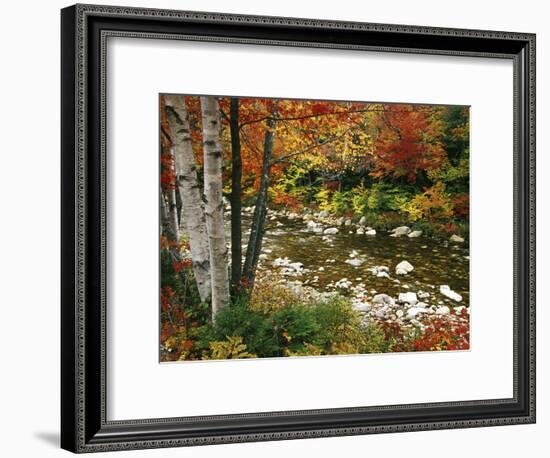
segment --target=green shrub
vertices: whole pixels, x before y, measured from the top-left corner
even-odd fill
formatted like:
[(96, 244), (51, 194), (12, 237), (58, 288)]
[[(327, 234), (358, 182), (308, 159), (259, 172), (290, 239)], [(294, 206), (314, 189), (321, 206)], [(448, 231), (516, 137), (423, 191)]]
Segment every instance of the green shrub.
[(273, 328), (277, 334), (278, 343), (284, 354), (286, 349), (296, 352), (303, 349), (305, 345), (314, 341), (319, 331), (320, 326), (316, 319), (315, 312), (315, 308), (303, 305), (295, 305), (295, 306), (284, 308), (274, 313), (272, 317)]
[(225, 340), (229, 337), (242, 336), (248, 352), (255, 354), (259, 357), (280, 356), (281, 352), (272, 323), (268, 316), (263, 314), (249, 309), (245, 303), (237, 303), (224, 308), (217, 314), (214, 327), (214, 332), (215, 340), (221, 341)]
[(360, 353), (363, 346), (363, 334), (361, 331), (361, 319), (360, 314), (353, 309), (349, 300), (341, 296), (336, 296), (328, 300), (318, 304), (312, 308), (315, 314), (315, 318), (319, 326), (319, 330), (313, 343), (324, 350), (325, 354), (345, 354)]
[(363, 353), (383, 353), (391, 351), (392, 342), (390, 340), (386, 340), (386, 336), (382, 327), (374, 322), (373, 322), (363, 327), (364, 339)]

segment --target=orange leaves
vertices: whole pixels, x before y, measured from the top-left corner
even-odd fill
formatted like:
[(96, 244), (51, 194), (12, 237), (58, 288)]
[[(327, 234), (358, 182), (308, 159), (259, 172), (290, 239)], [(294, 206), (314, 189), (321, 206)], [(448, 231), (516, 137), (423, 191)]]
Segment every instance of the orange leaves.
[(176, 183), (176, 179), (175, 164), (173, 155), (168, 153), (164, 150), (160, 157), (161, 169), (160, 179), (162, 188), (165, 190), (170, 190), (175, 189)]

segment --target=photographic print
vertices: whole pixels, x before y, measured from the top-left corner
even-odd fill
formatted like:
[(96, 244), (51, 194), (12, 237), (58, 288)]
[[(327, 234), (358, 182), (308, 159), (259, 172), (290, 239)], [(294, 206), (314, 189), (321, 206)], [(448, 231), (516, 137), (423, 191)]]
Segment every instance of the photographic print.
[(469, 106), (342, 101), (282, 99), (208, 95), (163, 94), (159, 96), (160, 174), (160, 362), (430, 351), (468, 350), (470, 345), (469, 263)]

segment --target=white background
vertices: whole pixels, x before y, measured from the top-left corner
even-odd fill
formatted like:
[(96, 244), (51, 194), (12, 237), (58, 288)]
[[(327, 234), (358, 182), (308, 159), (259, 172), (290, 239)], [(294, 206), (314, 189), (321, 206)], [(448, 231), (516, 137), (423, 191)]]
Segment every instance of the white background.
[[(42, 2), (28, 1), (3, 7), (1, 97), (2, 121), (0, 179), (3, 219), (0, 253), (2, 264), (0, 299), (2, 313), (0, 334), (3, 362), (0, 394), (2, 438), (0, 448), (5, 456), (61, 456), (64, 452), (58, 450), (59, 398), (59, 142), (59, 8), (66, 4), (58, 1)], [(547, 79), (549, 30), (543, 2), (463, 1), (453, 6), (434, 1), (389, 1), (364, 4), (351, 0), (298, 2), (282, 0), (270, 3), (234, 0), (229, 3), (222, 0), (165, 1), (150, 2), (135, 0), (130, 5), (323, 18), (536, 32), (538, 36), (538, 200), (539, 204), (538, 243), (538, 384), (538, 424), (534, 425), (280, 442), (206, 447), (183, 450), (162, 450), (121, 453), (112, 456), (220, 456), (297, 456), (301, 454), (330, 457), (343, 452), (350, 456), (377, 455), (419, 457), (442, 456), (453, 457), (476, 456), (485, 451), (500, 457), (525, 456), (543, 456), (550, 446), (547, 436), (550, 407), (545, 391), (549, 337), (542, 332), (550, 324), (544, 306), (549, 293), (545, 281), (550, 250), (544, 235), (548, 225), (548, 210), (543, 211), (550, 189), (550, 185), (541, 179), (548, 173), (548, 160), (542, 152), (547, 146), (547, 136), (542, 127), (548, 124), (549, 97), (543, 81)], [(403, 386), (409, 385), (410, 380), (403, 380)]]
[[(363, 52), (145, 40), (111, 38), (108, 48), (108, 127), (107, 131), (108, 209), (108, 352), (108, 419), (114, 420), (235, 413), (504, 398), (512, 398), (512, 281), (513, 233), (511, 223), (494, 232), (494, 220), (512, 221), (513, 167), (513, 76), (511, 60), (479, 59)], [(242, 361), (158, 364), (158, 93), (187, 92), (356, 100), (471, 105), (471, 269), (472, 351), (350, 356), (344, 357), (261, 359)], [(502, 178), (487, 186), (487, 172), (498, 162)], [(181, 387), (196, 396), (175, 396), (166, 386)], [(219, 79), (219, 68), (237, 68), (239, 72), (227, 72)], [(402, 386), (410, 374), (415, 374), (412, 383)], [(188, 71), (190, 61), (199, 71)]]

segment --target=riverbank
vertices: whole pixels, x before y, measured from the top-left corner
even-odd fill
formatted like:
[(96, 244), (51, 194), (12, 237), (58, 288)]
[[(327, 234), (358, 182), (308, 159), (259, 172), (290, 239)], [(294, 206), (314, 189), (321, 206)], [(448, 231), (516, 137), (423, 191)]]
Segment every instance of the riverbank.
[[(400, 226), (387, 231), (379, 231), (365, 224), (364, 218), (334, 217), (325, 212), (315, 212), (308, 209), (300, 213), (286, 210), (269, 210), (268, 225), (260, 258), (259, 273), (264, 276), (275, 274), (278, 282), (298, 297), (319, 300), (339, 294), (350, 299), (354, 310), (360, 313), (365, 324), (376, 322), (406, 330), (415, 329), (422, 332), (436, 320), (451, 330), (469, 325), (469, 252), (467, 240), (453, 233), (447, 239), (427, 237), (420, 231), (406, 226)], [(245, 207), (242, 214), (251, 215), (254, 207)]]

